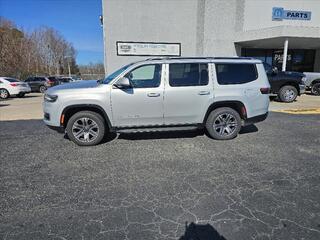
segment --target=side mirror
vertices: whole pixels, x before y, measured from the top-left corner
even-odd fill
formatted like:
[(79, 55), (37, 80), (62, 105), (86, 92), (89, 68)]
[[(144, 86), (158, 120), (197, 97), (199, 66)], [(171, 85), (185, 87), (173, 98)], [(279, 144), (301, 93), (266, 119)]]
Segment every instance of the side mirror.
[(128, 78), (124, 77), (120, 78), (114, 85), (116, 87), (120, 89), (125, 89), (132, 88), (132, 86)]
[(278, 72), (278, 68), (274, 66), (273, 68), (272, 66), (272, 72), (273, 74), (277, 74)]

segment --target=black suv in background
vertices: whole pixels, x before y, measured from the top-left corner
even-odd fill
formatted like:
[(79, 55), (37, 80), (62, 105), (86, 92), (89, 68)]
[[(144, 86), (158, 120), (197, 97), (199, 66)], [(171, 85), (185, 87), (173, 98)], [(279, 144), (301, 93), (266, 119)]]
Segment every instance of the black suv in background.
[(28, 83), (31, 88), (31, 91), (34, 92), (39, 92), (44, 93), (47, 89), (48, 88), (59, 84), (59, 79), (55, 77), (30, 77), (26, 79), (25, 82)]
[(281, 71), (278, 71), (278, 69), (264, 62), (263, 64), (267, 74), (269, 82), (271, 86), (271, 95), (277, 95), (278, 99), (279, 100), (283, 102), (288, 102), (286, 103), (292, 102), (299, 96), (305, 92), (305, 76), (303, 73), (286, 71), (285, 72)]

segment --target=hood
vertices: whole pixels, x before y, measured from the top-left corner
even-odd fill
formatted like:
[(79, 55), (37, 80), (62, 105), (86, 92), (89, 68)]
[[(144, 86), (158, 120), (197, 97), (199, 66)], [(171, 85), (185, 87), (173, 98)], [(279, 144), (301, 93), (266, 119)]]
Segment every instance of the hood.
[(47, 90), (53, 91), (60, 90), (75, 89), (92, 88), (93, 88), (99, 85), (100, 84), (96, 81), (98, 80), (83, 80), (81, 81), (75, 82), (58, 85), (50, 88)]

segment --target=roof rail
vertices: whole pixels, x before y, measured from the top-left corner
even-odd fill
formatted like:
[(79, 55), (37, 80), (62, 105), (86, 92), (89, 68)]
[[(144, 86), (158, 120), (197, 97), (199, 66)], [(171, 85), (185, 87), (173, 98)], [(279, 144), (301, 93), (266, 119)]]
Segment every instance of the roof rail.
[(235, 56), (237, 57), (161, 57), (149, 58), (145, 60), (169, 60), (173, 59), (173, 60), (177, 59), (178, 60), (183, 59), (181, 60), (187, 59), (185, 60), (192, 59), (220, 59), (241, 60), (245, 60), (243, 59), (251, 60), (255, 58), (249, 57), (239, 57)]

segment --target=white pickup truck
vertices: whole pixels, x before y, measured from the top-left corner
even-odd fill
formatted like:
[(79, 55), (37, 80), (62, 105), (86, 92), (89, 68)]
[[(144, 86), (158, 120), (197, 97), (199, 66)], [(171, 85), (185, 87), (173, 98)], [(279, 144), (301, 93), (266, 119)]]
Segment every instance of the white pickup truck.
[(320, 72), (304, 72), (304, 73), (306, 76), (305, 85), (307, 90), (311, 90), (311, 93), (315, 95), (320, 95)]

